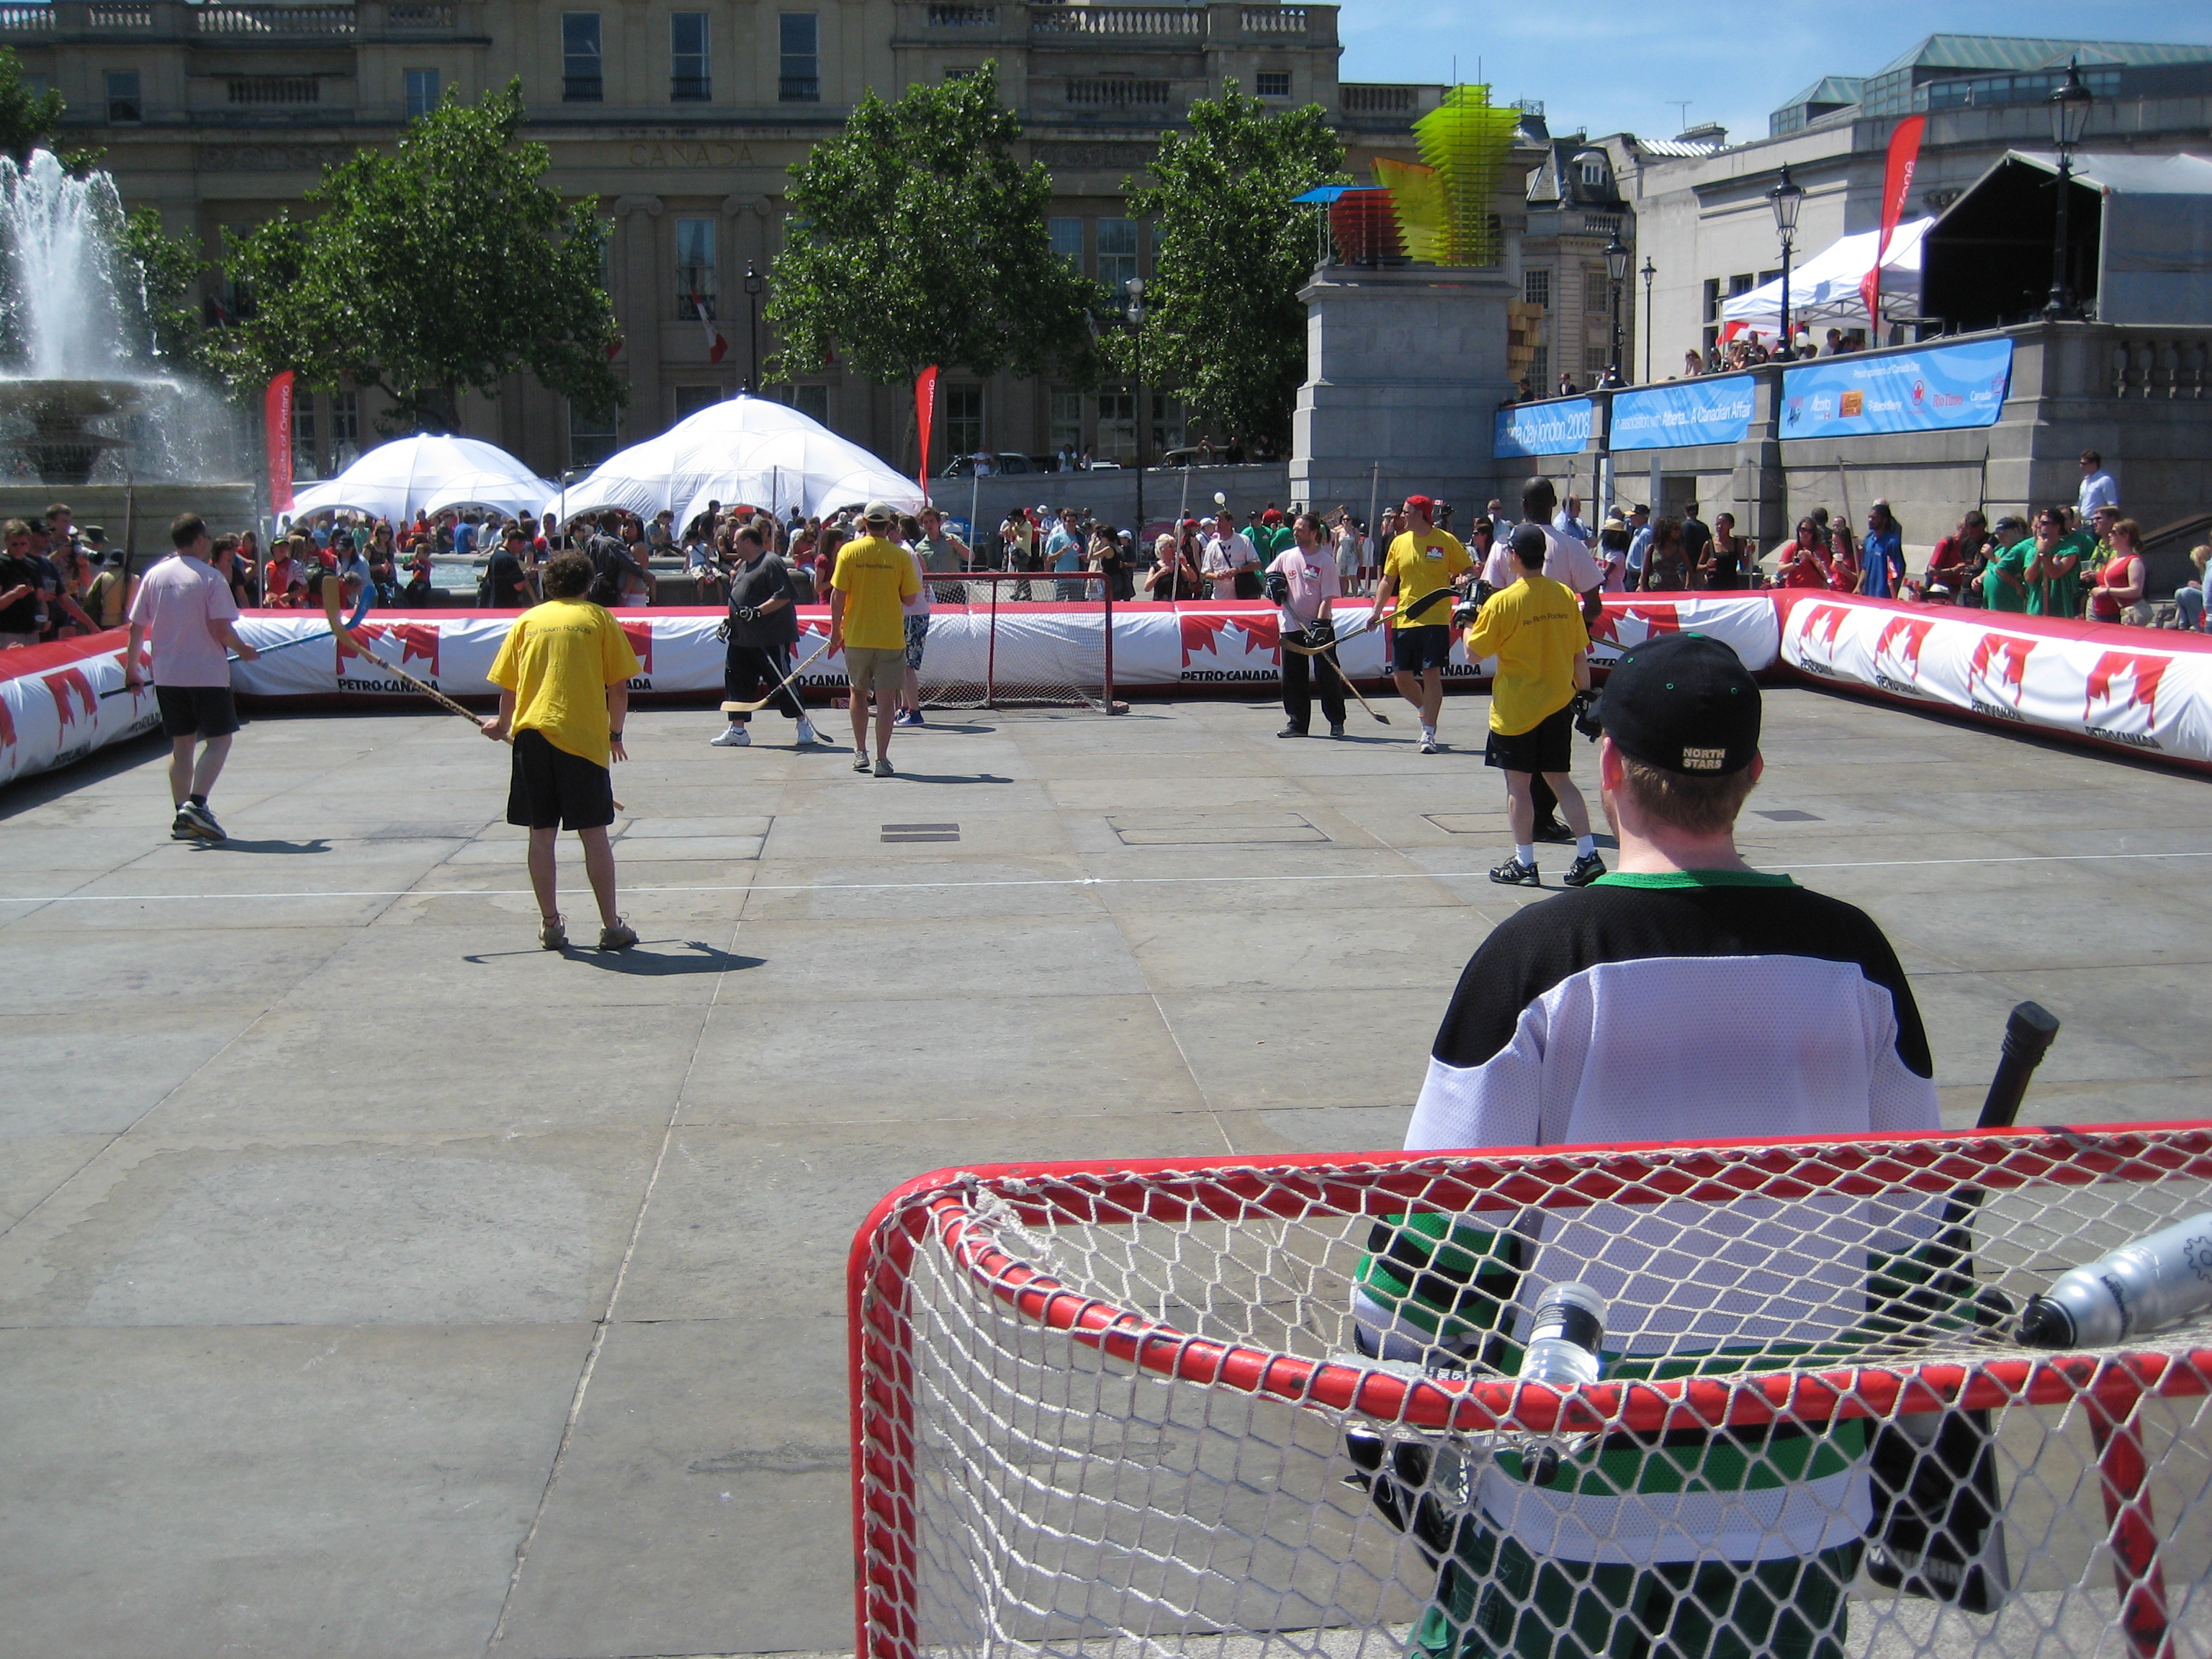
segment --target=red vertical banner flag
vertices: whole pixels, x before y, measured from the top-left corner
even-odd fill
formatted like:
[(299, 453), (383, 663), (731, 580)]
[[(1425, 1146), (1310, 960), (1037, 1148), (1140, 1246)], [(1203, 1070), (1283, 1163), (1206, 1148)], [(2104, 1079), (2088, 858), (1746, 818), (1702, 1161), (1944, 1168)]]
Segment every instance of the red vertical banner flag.
[(1869, 344), (1879, 346), (1881, 343), (1879, 304), (1884, 258), (1908, 201), (1918, 151), (1926, 125), (1925, 115), (1914, 115), (1899, 123), (1889, 142), (1881, 204), (1880, 234), (1874, 266), (1862, 280), (1861, 291), (1869, 319)]
[(276, 374), (269, 384), (264, 398), (264, 431), (271, 513), (289, 513), (294, 503), (293, 477), (293, 406), (295, 372), (288, 370)]
[(925, 501), (928, 499), (927, 470), (933, 422), (939, 368), (933, 365), (921, 371), (915, 380), (915, 405), (919, 439), (919, 455), (918, 482)]

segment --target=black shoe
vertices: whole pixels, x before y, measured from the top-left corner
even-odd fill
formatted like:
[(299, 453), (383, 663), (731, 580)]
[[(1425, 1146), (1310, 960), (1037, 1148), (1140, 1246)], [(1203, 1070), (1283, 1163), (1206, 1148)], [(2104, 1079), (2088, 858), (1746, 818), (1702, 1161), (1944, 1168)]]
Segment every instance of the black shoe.
[(1329, 737), (1340, 738), (1345, 736), (1345, 729), (1344, 723), (1340, 721), (1330, 723), (1329, 729)]
[(1563, 878), (1565, 885), (1577, 888), (1588, 885), (1607, 873), (1607, 867), (1596, 854), (1593, 852), (1577, 857)]
[(1307, 732), (1294, 724), (1287, 724), (1276, 734), (1280, 738), (1304, 738), (1308, 735)]
[(177, 810), (173, 832), (178, 827), (187, 828), (195, 837), (209, 842), (220, 842), (228, 837), (207, 807), (189, 800)]
[(1539, 872), (1535, 866), (1521, 863), (1516, 856), (1488, 872), (1490, 878), (1495, 884), (1540, 887)]
[(1534, 830), (1533, 840), (1539, 842), (1557, 843), (1572, 843), (1577, 838), (1568, 828), (1555, 817), (1546, 823), (1538, 824)]

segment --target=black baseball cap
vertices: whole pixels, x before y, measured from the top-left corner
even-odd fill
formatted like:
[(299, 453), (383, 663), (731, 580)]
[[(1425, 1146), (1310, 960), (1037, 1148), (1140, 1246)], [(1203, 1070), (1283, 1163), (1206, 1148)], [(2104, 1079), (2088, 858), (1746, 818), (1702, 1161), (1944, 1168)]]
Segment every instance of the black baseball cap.
[(1733, 775), (1749, 766), (1759, 750), (1762, 699), (1755, 680), (1730, 646), (1700, 633), (1660, 635), (1626, 652), (1613, 665), (1596, 711), (1600, 726), (1624, 755), (1661, 769), (1693, 776)]
[(1549, 544), (1542, 528), (1532, 523), (1523, 523), (1515, 530), (1510, 544), (1515, 556), (1525, 564), (1534, 564), (1540, 568), (1545, 562)]

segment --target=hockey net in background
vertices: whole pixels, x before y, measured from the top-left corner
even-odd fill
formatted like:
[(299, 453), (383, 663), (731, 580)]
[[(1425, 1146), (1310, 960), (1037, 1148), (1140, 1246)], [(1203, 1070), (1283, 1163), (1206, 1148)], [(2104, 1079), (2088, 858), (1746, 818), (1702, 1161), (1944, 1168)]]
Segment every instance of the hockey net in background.
[(933, 611), (920, 676), (924, 706), (947, 709), (1066, 707), (1114, 712), (1114, 601), (1110, 577), (1094, 572), (981, 573), (928, 575)]
[[(2155, 1126), (1601, 1151), (1303, 1158), (1265, 1164), (1045, 1164), (939, 1172), (886, 1197), (856, 1237), (849, 1269), (859, 1659), (940, 1654), (1397, 1659), (1400, 1654), (2027, 1655), (2203, 1659), (2212, 1624), (2212, 1320), (2108, 1349), (2051, 1354), (2015, 1346), (2010, 1316), (2066, 1269), (2212, 1206), (2212, 1127)], [(1389, 1281), (1442, 1270), (1455, 1319), (1502, 1338), (1444, 1365), (1378, 1362), (1357, 1351), (1352, 1294)], [(1601, 1380), (1559, 1390), (1517, 1381), (1516, 1315), (1571, 1265), (1609, 1304)], [(1659, 1512), (1671, 1565), (1586, 1572), (1522, 1540), (1608, 1526), (1618, 1547)], [(1561, 1470), (1540, 1495), (1529, 1474), (1547, 1445)], [(1826, 1638), (1793, 1650), (1809, 1620)]]

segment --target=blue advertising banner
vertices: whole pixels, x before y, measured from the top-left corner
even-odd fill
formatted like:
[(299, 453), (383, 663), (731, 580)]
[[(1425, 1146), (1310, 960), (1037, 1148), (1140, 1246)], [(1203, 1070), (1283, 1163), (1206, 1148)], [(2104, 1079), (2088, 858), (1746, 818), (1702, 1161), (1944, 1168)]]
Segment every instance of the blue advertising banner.
[(1587, 447), (1593, 428), (1593, 399), (1582, 398), (1516, 405), (1498, 410), (1494, 422), (1493, 458), (1564, 454), (1579, 452)]
[(1881, 356), (1854, 356), (1784, 370), (1780, 437), (1788, 440), (1981, 427), (1995, 423), (2008, 392), (2013, 343), (2006, 338)]
[(1687, 380), (1617, 393), (1613, 400), (1609, 447), (1616, 451), (1735, 443), (1745, 438), (1753, 414), (1755, 380), (1749, 374)]

